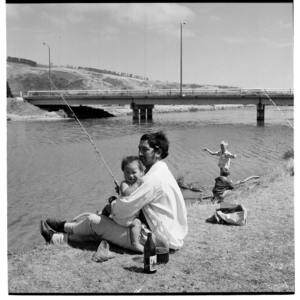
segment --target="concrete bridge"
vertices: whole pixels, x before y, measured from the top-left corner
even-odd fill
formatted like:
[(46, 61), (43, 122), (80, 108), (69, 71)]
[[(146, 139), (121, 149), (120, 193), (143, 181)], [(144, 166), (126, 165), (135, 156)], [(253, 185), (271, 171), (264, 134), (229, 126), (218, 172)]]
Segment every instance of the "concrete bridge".
[(25, 100), (34, 105), (41, 107), (61, 107), (66, 105), (62, 98), (64, 98), (70, 106), (99, 105), (107, 104), (114, 105), (130, 105), (133, 112), (133, 119), (152, 119), (152, 114), (154, 105), (215, 105), (238, 104), (246, 105), (253, 104), (257, 106), (257, 120), (264, 120), (265, 110), (265, 105), (273, 105), (272, 101), (278, 106), (283, 106), (294, 105), (294, 91), (291, 89), (200, 89), (190, 89), (182, 90), (182, 94), (179, 89), (164, 89), (162, 90), (82, 90), (30, 91), (24, 96)]

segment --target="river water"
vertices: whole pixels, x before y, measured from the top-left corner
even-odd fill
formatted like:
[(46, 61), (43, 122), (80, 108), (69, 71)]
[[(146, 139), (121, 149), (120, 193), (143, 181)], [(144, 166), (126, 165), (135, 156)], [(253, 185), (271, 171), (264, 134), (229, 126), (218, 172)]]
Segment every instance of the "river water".
[[(108, 197), (114, 194), (114, 184), (113, 179), (81, 128), (75, 120), (61, 120), (57, 121), (41, 121), (7, 122), (7, 198), (8, 251), (12, 253), (28, 250), (45, 243), (39, 232), (39, 221), (48, 217), (55, 217), (69, 220), (83, 212), (95, 212), (103, 208)], [(120, 165), (121, 160), (124, 156), (137, 154), (139, 140), (142, 134), (162, 130), (166, 133), (170, 141), (170, 154), (165, 160), (175, 177), (184, 176), (187, 182), (203, 186), (211, 186), (219, 173), (217, 158), (203, 151), (203, 147), (215, 151), (220, 150), (220, 142), (225, 139), (229, 144), (229, 151), (239, 156), (231, 162), (231, 178), (234, 182), (252, 175), (261, 175), (269, 172), (277, 165), (285, 151), (293, 148), (294, 131), (274, 106), (266, 107), (264, 125), (256, 122), (256, 107), (210, 111), (154, 114), (152, 121), (133, 121), (131, 116), (127, 116), (103, 119), (86, 119), (81, 121), (116, 179), (120, 182), (123, 178)], [(280, 107), (285, 116), (293, 123), (294, 107)]]

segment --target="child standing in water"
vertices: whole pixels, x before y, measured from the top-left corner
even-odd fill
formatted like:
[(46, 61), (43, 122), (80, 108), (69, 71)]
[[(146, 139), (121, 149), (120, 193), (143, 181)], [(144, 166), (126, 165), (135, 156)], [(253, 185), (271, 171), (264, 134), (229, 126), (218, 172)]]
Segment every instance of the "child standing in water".
[(228, 171), (222, 170), (221, 172), (221, 176), (217, 177), (215, 180), (215, 185), (212, 191), (213, 192), (213, 196), (212, 200), (213, 204), (217, 199), (218, 203), (223, 202), (225, 197), (226, 197), (230, 194), (232, 189), (234, 189), (234, 185), (233, 185), (231, 180), (230, 182), (227, 178), (230, 174), (230, 172)]
[(224, 141), (222, 141), (220, 145), (221, 149), (221, 151), (214, 152), (206, 148), (203, 150), (206, 151), (212, 155), (220, 156), (218, 165), (220, 169), (220, 174), (222, 177), (222, 171), (229, 171), (230, 163), (230, 159), (232, 158), (236, 158), (237, 156), (236, 154), (232, 154), (227, 150), (228, 148), (228, 143)]
[[(121, 167), (124, 174), (124, 181), (120, 185), (120, 197), (126, 197), (130, 195), (143, 183), (142, 178), (144, 174), (144, 167), (138, 156), (128, 156), (122, 160)], [(136, 251), (143, 253), (144, 248), (139, 242), (139, 238), (142, 224), (138, 218), (139, 216), (139, 212), (136, 214), (126, 219), (116, 218), (113, 213), (113, 208), (111, 203), (105, 206), (101, 214), (109, 216), (112, 213), (112, 219), (118, 224), (125, 227), (130, 227), (132, 246)]]

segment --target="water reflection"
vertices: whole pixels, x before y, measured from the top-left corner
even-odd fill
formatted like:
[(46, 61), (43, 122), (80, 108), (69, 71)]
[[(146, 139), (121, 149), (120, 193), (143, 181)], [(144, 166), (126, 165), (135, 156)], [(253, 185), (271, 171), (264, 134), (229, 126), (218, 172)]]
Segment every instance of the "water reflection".
[(145, 124), (153, 124), (155, 121), (152, 119), (132, 119), (132, 124), (136, 125)]
[(260, 127), (264, 127), (265, 125), (265, 121), (263, 120), (257, 120), (257, 126)]

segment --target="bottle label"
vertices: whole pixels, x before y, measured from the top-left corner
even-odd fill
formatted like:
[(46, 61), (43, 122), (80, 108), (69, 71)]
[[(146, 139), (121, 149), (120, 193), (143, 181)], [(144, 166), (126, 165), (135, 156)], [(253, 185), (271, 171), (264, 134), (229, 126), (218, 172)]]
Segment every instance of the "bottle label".
[(150, 256), (149, 259), (150, 271), (154, 271), (157, 270), (157, 255), (153, 255), (155, 256)]

